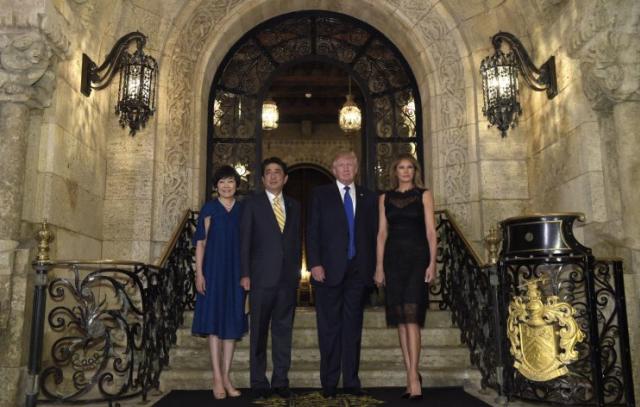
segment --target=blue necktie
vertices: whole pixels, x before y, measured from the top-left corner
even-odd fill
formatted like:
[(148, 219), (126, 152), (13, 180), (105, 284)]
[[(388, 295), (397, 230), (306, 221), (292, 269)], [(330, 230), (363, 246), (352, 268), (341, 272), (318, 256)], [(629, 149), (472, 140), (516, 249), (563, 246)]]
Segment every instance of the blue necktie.
[(355, 242), (355, 224), (354, 220), (355, 218), (354, 213), (353, 202), (349, 193), (350, 187), (345, 185), (344, 190), (344, 207), (349, 229), (349, 238), (348, 259), (350, 260), (354, 258), (356, 253)]

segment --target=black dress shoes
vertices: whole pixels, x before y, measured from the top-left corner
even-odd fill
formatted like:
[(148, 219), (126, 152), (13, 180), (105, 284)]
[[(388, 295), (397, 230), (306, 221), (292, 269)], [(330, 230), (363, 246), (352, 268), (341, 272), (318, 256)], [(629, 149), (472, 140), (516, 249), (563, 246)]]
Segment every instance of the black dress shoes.
[(353, 396), (362, 397), (368, 395), (368, 393), (361, 388), (359, 387), (347, 387), (342, 391), (346, 394), (353, 395)]
[(337, 392), (335, 387), (327, 387), (322, 389), (322, 396), (325, 398), (336, 398), (336, 396)]
[(272, 390), (268, 388), (261, 388), (259, 389), (253, 389), (252, 391), (252, 395), (254, 399), (259, 400), (264, 400), (269, 398), (272, 394)]
[(289, 387), (279, 387), (274, 389), (275, 394), (285, 399), (287, 399), (291, 397), (292, 395), (292, 393)]

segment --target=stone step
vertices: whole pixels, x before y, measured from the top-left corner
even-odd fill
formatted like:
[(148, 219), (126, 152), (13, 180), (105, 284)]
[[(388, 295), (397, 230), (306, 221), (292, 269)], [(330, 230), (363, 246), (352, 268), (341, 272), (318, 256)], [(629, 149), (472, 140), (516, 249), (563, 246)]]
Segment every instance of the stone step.
[[(426, 328), (422, 330), (421, 340), (422, 346), (460, 346), (460, 331), (456, 328)], [(370, 348), (377, 347), (388, 348), (398, 343), (397, 330), (394, 328), (363, 328), (362, 347)], [(317, 329), (313, 328), (295, 328), (293, 332), (292, 348), (318, 348), (318, 336)], [(207, 348), (207, 339), (202, 337), (192, 336), (190, 328), (183, 328), (178, 330), (177, 341), (177, 346), (181, 348)], [(249, 344), (248, 334), (236, 344), (238, 349), (247, 348)]]
[[(386, 326), (384, 307), (369, 307), (365, 309), (363, 326), (366, 328), (385, 328)], [(297, 307), (295, 314), (294, 328), (316, 328), (316, 317), (315, 308), (311, 307)], [(425, 323), (426, 327), (448, 328), (453, 326), (451, 319), (451, 313), (448, 311), (434, 310), (428, 310)], [(193, 312), (189, 311), (184, 314), (185, 319), (183, 327), (190, 328), (193, 321)]]
[[(470, 367), (469, 351), (464, 347), (449, 347), (427, 346), (421, 349), (421, 359), (424, 364), (434, 368), (457, 367)], [(209, 351), (206, 345), (200, 348), (176, 348), (171, 350), (170, 363), (172, 369), (196, 369), (209, 370), (211, 365)], [(394, 363), (402, 360), (402, 354), (399, 346), (385, 348), (361, 348), (361, 360), (369, 362)], [(296, 370), (299, 364), (308, 362), (319, 363), (320, 355), (318, 348), (293, 348), (292, 353), (292, 369)], [(238, 348), (234, 355), (234, 369), (241, 370), (248, 368), (249, 358), (249, 348)], [(268, 350), (267, 358), (268, 366), (271, 366), (271, 354)]]
[[(381, 363), (365, 361), (361, 362), (359, 376), (364, 387), (402, 387), (406, 385), (406, 378), (403, 363)], [(182, 389), (191, 390), (212, 388), (212, 375), (211, 370), (175, 369), (162, 371), (160, 390), (166, 392), (170, 390)], [(424, 387), (433, 387), (462, 386), (469, 383), (479, 383), (481, 376), (477, 370), (466, 368), (437, 368), (426, 366), (421, 368), (421, 373), (424, 379)], [(319, 363), (305, 362), (297, 365), (295, 370), (289, 371), (290, 386), (300, 388), (320, 388)], [(231, 375), (233, 383), (240, 388), (249, 388), (249, 373), (248, 369), (232, 371)], [(272, 373), (268, 372), (267, 377)]]

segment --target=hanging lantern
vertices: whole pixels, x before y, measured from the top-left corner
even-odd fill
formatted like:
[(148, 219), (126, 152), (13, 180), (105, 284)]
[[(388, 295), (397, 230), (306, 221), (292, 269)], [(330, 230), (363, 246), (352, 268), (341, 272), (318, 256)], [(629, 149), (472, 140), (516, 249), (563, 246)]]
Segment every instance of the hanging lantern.
[[(484, 101), (483, 112), (491, 125), (495, 125), (501, 131), (502, 137), (505, 137), (508, 129), (515, 126), (518, 117), (522, 111), (519, 98), (518, 73), (522, 74), (527, 85), (534, 91), (546, 91), (548, 99), (553, 99), (557, 94), (557, 86), (555, 70), (555, 59), (552, 55), (539, 69), (535, 66), (521, 42), (512, 34), (504, 32), (499, 32), (492, 37), (492, 41), (495, 51), (494, 55), (484, 58), (481, 63), (480, 70), (482, 81)], [(511, 47), (510, 52), (504, 53), (501, 48), (504, 41)]]
[[(123, 128), (128, 126), (132, 136), (147, 123), (149, 117), (153, 115), (155, 111), (156, 81), (158, 65), (154, 58), (145, 54), (143, 50), (147, 39), (145, 35), (139, 32), (132, 32), (119, 39), (116, 43), (103, 64), (99, 66), (83, 53), (81, 84), (81, 91), (85, 96), (89, 96), (92, 90), (99, 90), (107, 87), (116, 73), (120, 73), (118, 96), (115, 112), (119, 116), (119, 123)], [(129, 45), (135, 42), (137, 50), (131, 55), (128, 50)]]
[(263, 102), (262, 111), (262, 130), (273, 130), (278, 128), (279, 113), (277, 105), (273, 99), (268, 98)]
[(114, 112), (119, 115), (119, 122), (122, 128), (129, 126), (133, 135), (140, 127), (144, 127), (149, 117), (155, 112), (155, 93), (157, 64), (154, 58), (144, 54), (142, 48), (138, 48), (132, 56), (127, 56), (122, 66), (122, 72), (120, 76), (119, 95), (118, 101)]
[(510, 127), (514, 127), (517, 121), (517, 117), (521, 114), (521, 108), (518, 95), (518, 69), (516, 63), (514, 52), (505, 53), (497, 49), (494, 55), (487, 57), (482, 60), (480, 70), (482, 78), (484, 101), (483, 113), (489, 121), (490, 125), (495, 125), (501, 132), (503, 138)]
[(346, 96), (346, 101), (340, 111), (339, 116), (339, 123), (340, 127), (343, 131), (349, 133), (349, 132), (360, 131), (362, 122), (362, 117), (361, 112), (357, 105), (354, 101), (351, 92), (351, 79), (349, 76), (349, 92)]

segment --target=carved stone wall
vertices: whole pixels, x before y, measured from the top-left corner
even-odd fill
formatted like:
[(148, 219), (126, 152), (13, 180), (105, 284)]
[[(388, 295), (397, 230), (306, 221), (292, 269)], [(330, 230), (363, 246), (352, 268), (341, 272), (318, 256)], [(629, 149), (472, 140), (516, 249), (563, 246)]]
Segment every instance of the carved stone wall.
[(337, 124), (321, 123), (323, 124), (312, 124), (304, 130), (297, 124), (281, 124), (277, 130), (269, 131), (263, 136), (262, 147), (263, 158), (274, 156), (282, 158), (289, 167), (300, 164), (314, 164), (323, 168), (331, 173), (333, 160), (338, 152), (353, 150), (359, 156), (361, 149), (360, 134), (344, 134)]

